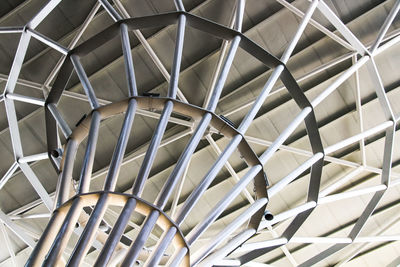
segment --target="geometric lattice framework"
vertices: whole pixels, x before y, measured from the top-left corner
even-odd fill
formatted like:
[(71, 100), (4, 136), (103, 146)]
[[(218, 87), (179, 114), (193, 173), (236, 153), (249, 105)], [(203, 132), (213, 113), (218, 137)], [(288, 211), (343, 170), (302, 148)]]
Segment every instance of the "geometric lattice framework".
[[(19, 168), (28, 179), (51, 214), (47, 225), (37, 242), (2, 211), (0, 217), (3, 236), (13, 264), (16, 260), (6, 228), (10, 230), (33, 249), (25, 266), (48, 266), (57, 265), (80, 266), (87, 260), (96, 266), (116, 265), (127, 266), (140, 265), (197, 266), (257, 264), (255, 260), (279, 248), (293, 263), (294, 259), (288, 249), (290, 243), (327, 243), (331, 245), (305, 260), (300, 266), (313, 265), (338, 252), (352, 243), (399, 240), (399, 236), (358, 236), (388, 189), (399, 184), (400, 174), (392, 172), (395, 136), (400, 118), (390, 101), (374, 58), (400, 42), (398, 31), (387, 33), (400, 8), (400, 0), (391, 5), (391, 10), (373, 41), (365, 46), (322, 0), (308, 1), (304, 13), (284, 0), (277, 1), (302, 18), (279, 59), (242, 32), (246, 0), (236, 0), (229, 26), (224, 26), (186, 11), (182, 1), (175, 0), (176, 11), (172, 12), (131, 18), (120, 1), (98, 0), (78, 33), (67, 47), (35, 30), (63, 1), (50, 0), (24, 27), (0, 27), (1, 35), (18, 34), (20, 39), (2, 97), (6, 110), (15, 161), (0, 182), (1, 189)], [(348, 59), (352, 59), (352, 64), (315, 95), (307, 95), (286, 66), (309, 24), (317, 28), (338, 44), (352, 52), (315, 70), (315, 73)], [(218, 60), (212, 67), (211, 84), (202, 98), (189, 101), (179, 86), (183, 62), (185, 35), (188, 30), (222, 42)], [(356, 78), (356, 111), (360, 125), (359, 133), (323, 147), (316, 111), (345, 81)], [(98, 93), (82, 63), (92, 53), (116, 39), (120, 40), (120, 49), (125, 67), (124, 80), (128, 91), (121, 100), (104, 102), (97, 97)], [(345, 237), (300, 237), (296, 235), (316, 208), (326, 204), (373, 193)], [(221, 112), (220, 102), (238, 52), (262, 65), (267, 73), (264, 85), (257, 92), (255, 98), (235, 109), (247, 111), (240, 119), (234, 118), (237, 125), (228, 119), (234, 112)], [(44, 99), (15, 92), (26, 55), (33, 38), (62, 55), (44, 83)], [(284, 120), (286, 124), (271, 143), (247, 134), (267, 100), (285, 89), (295, 104)], [(25, 156), (23, 142), (17, 120), (15, 101), (42, 106), (45, 120), (47, 153)], [(136, 64), (132, 54), (131, 33), (135, 34), (167, 81), (167, 85), (157, 93), (143, 93), (137, 85)], [(148, 116), (156, 119), (150, 140), (142, 149), (141, 159), (127, 181), (120, 173), (122, 164), (133, 159), (125, 152), (129, 142), (138, 138), (134, 130), (141, 127), (136, 121), (138, 116)], [(363, 66), (367, 70), (385, 120), (379, 124), (364, 130), (359, 72)], [(170, 72), (166, 69), (141, 33), (150, 28), (176, 27)], [(107, 156), (95, 152), (102, 143), (101, 126), (113, 120), (122, 121), (101, 185), (92, 183), (94, 163)], [(73, 97), (86, 99), (91, 108), (73, 128), (60, 110), (62, 98), (75, 74), (85, 94), (72, 93)], [(279, 201), (275, 196), (299, 179), (308, 180), (301, 203), (267, 219), (269, 206)], [(181, 148), (176, 148), (174, 166), (159, 179), (155, 190), (145, 193), (153, 169), (164, 146), (173, 142), (174, 137), (185, 141)], [(306, 157), (279, 180), (269, 175), (268, 162), (280, 152), (286, 150)], [(58, 176), (57, 188), (52, 199), (28, 163), (49, 158)], [(208, 142), (218, 155), (211, 161), (196, 162), (202, 169), (187, 193), (183, 194), (186, 176), (193, 166), (194, 153), (202, 148)], [(381, 168), (368, 166), (366, 158), (366, 138), (384, 133)], [(100, 8), (104, 9), (115, 22), (77, 45), (79, 38)], [(359, 189), (333, 193), (339, 188), (364, 171), (379, 174), (379, 184)], [(327, 186), (320, 188), (325, 161), (353, 168), (339, 179), (327, 182)], [(359, 144), (361, 164), (330, 156), (353, 144)], [(308, 139), (308, 150), (287, 146), (286, 142), (301, 127)], [(221, 227), (219, 220), (224, 214), (229, 214), (238, 199), (248, 201), (234, 218)], [(211, 198), (208, 189), (219, 179), (230, 180), (228, 186)], [(332, 32), (311, 18), (318, 11), (340, 34)], [(186, 128), (176, 137), (170, 135), (167, 126), (172, 123)], [(237, 173), (231, 162), (245, 167), (241, 174)], [(215, 139), (226, 141), (221, 150)], [(191, 215), (197, 218), (195, 225), (190, 227)], [(116, 214), (114, 220), (108, 220), (106, 213)], [(220, 178), (225, 169), (229, 172), (228, 178)], [(354, 252), (351, 257), (341, 259), (340, 264), (354, 258)], [(136, 232), (128, 236), (133, 223)], [(130, 183), (122, 188), (118, 183)], [(261, 150), (253, 144), (265, 146)], [(265, 237), (266, 228), (271, 236)], [(275, 230), (282, 225), (283, 230)]]

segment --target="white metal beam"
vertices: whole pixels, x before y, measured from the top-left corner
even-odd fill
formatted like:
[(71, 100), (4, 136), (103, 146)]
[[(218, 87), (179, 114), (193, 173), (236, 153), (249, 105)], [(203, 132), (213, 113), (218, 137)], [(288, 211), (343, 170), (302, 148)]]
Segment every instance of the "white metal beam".
[(16, 263), (15, 254), (12, 247), (10, 239), (3, 223), (0, 223), (0, 229), (2, 233), (7, 249), (11, 258), (11, 262), (13, 266), (17, 266)]
[(319, 6), (318, 4), (318, 8), (322, 13), (336, 28), (353, 47), (357, 50), (359, 54), (363, 55), (365, 54), (369, 54), (369, 52), (366, 48), (357, 38), (347, 27), (326, 4), (323, 0), (321, 0)]
[(29, 246), (32, 248), (35, 246), (36, 242), (30, 237), (26, 234), (25, 235), (25, 231), (23, 230), (17, 225), (12, 221), (10, 219), (4, 212), (0, 210), (0, 221), (4, 223), (10, 230), (24, 242)]

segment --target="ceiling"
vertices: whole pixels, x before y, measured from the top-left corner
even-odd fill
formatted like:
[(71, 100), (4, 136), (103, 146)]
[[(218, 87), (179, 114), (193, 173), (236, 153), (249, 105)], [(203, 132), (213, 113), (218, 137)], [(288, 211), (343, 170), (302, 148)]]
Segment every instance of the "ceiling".
[[(251, 260), (246, 266), (293, 266), (315, 263), (309, 261), (339, 241), (349, 235), (376, 191), (385, 192), (359, 234), (361, 238), (322, 259), (316, 266), (397, 266), (400, 262), (399, 204), (400, 154), (399, 144), (400, 84), (399, 66), (400, 60), (400, 19), (395, 16), (376, 53), (372, 53), (377, 71), (371, 71), (372, 61), (368, 61), (356, 71), (352, 65), (366, 56), (355, 49), (351, 40), (358, 40), (369, 49), (376, 39), (386, 19), (398, 1), (362, 0), (323, 0), (353, 35), (350, 39), (347, 31), (337, 27), (317, 8), (286, 64), (310, 102), (351, 70), (351, 74), (314, 109), (320, 135), (325, 152), (320, 189), (320, 202), (288, 243)], [(0, 107), (0, 185), (1, 232), (0, 237), (0, 266), (22, 265), (32, 250), (15, 232), (17, 228), (36, 242), (49, 220), (50, 213), (32, 184), (34, 180), (18, 167), (4, 184), (4, 178), (11, 167), (16, 166), (10, 127), (3, 96)], [(302, 18), (296, 12), (305, 13), (311, 2), (304, 0), (246, 0), (242, 30), (244, 35), (277, 58), (281, 57), (299, 27)], [(114, 23), (108, 13), (94, 1), (65, 0), (60, 2), (35, 30), (65, 47), (78, 46)], [(188, 26), (185, 33), (179, 88), (190, 104), (202, 107), (211, 84), (223, 43), (220, 39)], [(239, 47), (235, 56), (215, 112), (226, 117), (237, 127), (242, 121), (273, 71)], [(120, 38), (114, 38), (82, 57), (82, 63), (98, 99), (103, 104), (126, 99), (128, 95)], [(301, 110), (279, 79), (244, 135), (255, 153), (260, 156), (280, 135)], [(58, 176), (46, 154), (47, 148), (44, 107), (14, 100), (24, 156), (40, 154), (45, 159), (29, 162), (29, 166), (51, 199), (56, 189)], [(62, 54), (33, 37), (29, 44), (14, 93), (38, 99), (45, 99), (55, 79), (51, 74)], [(20, 39), (21, 33), (1, 33), (1, 27), (24, 27), (48, 1), (42, 0), (6, 0), (0, 2), (0, 90), (4, 92)], [(170, 121), (142, 196), (146, 201), (153, 202), (191, 136), (192, 121), (177, 116), (177, 121)], [(116, 188), (121, 193), (131, 188), (158, 120), (156, 112), (142, 111), (136, 116)], [(271, 187), (311, 157), (311, 148), (305, 124), (301, 122), (263, 167)], [(170, 215), (175, 197), (180, 208), (198, 182), (217, 159), (220, 152), (227, 146), (229, 139), (212, 131), (202, 139), (192, 157), (181, 192), (170, 197), (165, 210)], [(235, 176), (243, 177), (249, 168), (236, 151), (229, 159), (229, 165), (221, 170), (199, 203), (202, 208), (192, 212), (181, 228), (184, 235), (196, 226), (235, 182)], [(130, 36), (138, 93), (158, 93), (164, 96), (169, 88), (166, 77), (132, 31)], [(123, 120), (123, 115), (103, 120), (98, 134), (102, 144), (97, 146), (91, 185), (92, 192), (101, 189)], [(75, 72), (68, 81), (57, 108), (72, 130), (81, 118), (92, 111), (81, 84)], [(270, 199), (267, 208), (276, 217), (306, 202), (310, 173), (308, 168)], [(177, 25), (149, 28), (140, 31), (169, 74), (172, 64)], [(189, 0), (183, 1), (186, 11), (230, 28), (236, 1)], [(240, 194), (195, 245), (193, 250), (205, 244), (250, 206), (246, 194)], [(174, 1), (136, 0), (120, 0), (131, 18), (176, 11)], [(256, 244), (280, 237), (291, 221), (290, 217), (270, 224), (264, 220), (257, 234), (245, 243)], [(78, 177), (85, 150), (85, 141), (77, 152), (73, 177)], [(364, 136), (336, 150), (331, 146), (365, 131)], [(116, 221), (118, 209), (106, 212), (104, 220), (111, 224)], [(228, 256), (232, 259), (241, 258), (246, 252), (245, 245)], [(390, 182), (381, 181), (388, 171), (384, 164), (389, 162), (391, 166)], [(138, 230), (133, 227), (125, 232), (126, 238), (135, 238)], [(97, 252), (93, 248), (84, 263), (90, 266)], [(389, 128), (394, 128), (394, 142), (387, 141)], [(323, 198), (324, 193), (344, 198), (339, 200)], [(311, 243), (303, 238), (322, 237)], [(60, 142), (65, 145), (66, 140), (60, 130)], [(377, 237), (367, 242), (362, 242), (362, 237)], [(388, 119), (387, 106), (394, 116)], [(140, 224), (143, 218), (139, 218), (131, 224)], [(343, 181), (334, 188), (328, 186)]]

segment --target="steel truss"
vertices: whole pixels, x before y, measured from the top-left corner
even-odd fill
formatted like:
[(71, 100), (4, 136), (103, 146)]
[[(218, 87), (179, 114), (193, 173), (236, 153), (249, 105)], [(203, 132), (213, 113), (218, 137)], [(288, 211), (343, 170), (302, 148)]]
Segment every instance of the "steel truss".
[[(129, 267), (138, 259), (145, 261), (149, 267), (159, 264), (208, 266), (222, 264), (238, 265), (247, 263), (279, 246), (290, 259), (291, 255), (284, 245), (288, 243), (334, 243), (331, 247), (299, 265), (308, 266), (316, 263), (352, 243), (399, 240), (399, 236), (358, 237), (360, 232), (388, 188), (399, 185), (400, 174), (391, 172), (394, 137), (400, 117), (393, 112), (373, 58), (400, 41), (399, 35), (387, 32), (400, 8), (400, 0), (396, 2), (374, 42), (369, 45), (362, 44), (346, 26), (322, 0), (311, 1), (306, 12), (302, 12), (284, 0), (277, 1), (301, 18), (301, 24), (279, 60), (241, 33), (246, 0), (238, 0), (231, 21), (231, 29), (193, 15), (186, 11), (181, 1), (175, 0), (176, 12), (132, 19), (119, 0), (112, 5), (106, 0), (99, 0), (69, 45), (65, 47), (36, 31), (37, 27), (62, 0), (51, 0), (23, 27), (0, 27), (0, 34), (20, 34), (20, 41), (9, 76), (1, 78), (7, 81), (2, 98), (6, 108), (15, 161), (0, 182), (0, 190), (19, 168), (36, 190), (42, 202), (52, 214), (38, 214), (31, 217), (50, 217), (49, 224), (37, 243), (12, 221), (23, 218), (23, 209), (8, 215), (0, 211), (1, 229), (13, 262), (15, 257), (4, 226), (14, 232), (21, 240), (34, 249), (26, 266), (51, 265), (63, 262), (63, 253), (73, 232), (77, 231), (76, 224), (80, 225), (80, 236), (66, 264), (76, 266), (82, 263), (92, 245), (99, 250), (96, 267), (115, 262)], [(178, 86), (185, 32), (187, 26), (203, 31), (223, 40), (220, 55), (209, 90), (201, 108), (190, 104)], [(229, 115), (247, 107), (251, 107), (238, 128), (233, 127), (215, 112), (236, 52), (239, 47), (266, 65), (272, 72), (257, 99), (224, 114)], [(319, 105), (344, 82), (353, 77), (357, 78), (357, 108), (360, 124), (360, 133), (328, 147), (322, 146), (314, 110)], [(99, 99), (79, 59), (116, 36), (120, 36), (130, 98), (114, 103)], [(294, 237), (295, 233), (318, 205), (366, 194), (373, 192), (373, 196), (347, 237), (340, 238), (318, 237)], [(315, 27), (352, 52), (296, 80), (286, 66), (304, 30), (309, 24)], [(268, 96), (286, 88), (301, 111), (275, 141), (271, 142), (245, 135), (248, 129)], [(191, 136), (176, 165), (153, 203), (144, 202), (141, 195), (158, 150), (171, 140), (163, 139), (168, 121), (188, 127), (187, 131), (175, 137)], [(134, 117), (139, 114), (158, 118), (158, 123), (144, 156), (142, 165), (129, 193), (115, 192), (120, 167), (129, 157), (124, 157), (129, 135), (134, 124)], [(105, 119), (125, 112), (123, 125), (107, 173), (102, 192), (90, 192), (90, 183), (93, 178), (92, 171), (100, 124)], [(169, 84), (167, 95), (162, 97), (140, 97), (137, 92), (129, 32), (135, 34)], [(41, 106), (45, 111), (48, 152), (24, 156), (14, 101)], [(44, 84), (40, 85), (18, 78), (32, 37), (63, 55)], [(233, 178), (235, 185), (189, 233), (184, 235), (180, 228), (221, 169), (225, 167)], [(277, 215), (271, 222), (261, 220), (267, 204), (278, 193), (309, 168), (311, 172), (306, 203)], [(218, 158), (181, 207), (176, 206), (193, 153), (204, 135), (217, 154)], [(366, 66), (374, 83), (379, 101), (387, 121), (370, 129), (363, 129), (358, 72), (362, 66)], [(170, 74), (139, 30), (151, 27), (164, 27), (177, 24), (175, 48), (172, 68)], [(310, 158), (277, 183), (268, 186), (263, 167), (278, 149), (308, 156)], [(351, 57), (354, 63), (318, 96), (309, 101), (297, 83), (303, 80)], [(199, 249), (192, 251), (191, 247), (240, 193), (251, 203), (237, 218)], [(67, 124), (57, 107), (62, 94), (90, 102), (92, 113), (74, 128)], [(48, 194), (28, 163), (49, 158), (60, 175), (55, 194)], [(385, 130), (384, 160), (381, 170), (366, 165), (364, 140)], [(381, 174), (381, 185), (335, 194), (331, 193), (363, 170)], [(116, 23), (75, 48), (78, 40), (101, 6)], [(324, 189), (319, 189), (324, 160), (348, 166), (355, 169)], [(132, 215), (138, 213), (146, 218), (137, 237), (128, 248), (119, 241)], [(305, 123), (312, 151), (291, 148), (283, 144), (302, 122)], [(361, 164), (334, 158), (328, 155), (355, 143), (359, 143), (362, 156)], [(85, 138), (88, 140), (78, 185), (75, 191), (72, 183), (72, 171), (78, 147)], [(103, 233), (99, 230), (105, 213), (110, 206), (123, 207), (115, 224)], [(237, 174), (228, 160), (237, 149), (250, 169), (241, 177)], [(23, 83), (30, 87), (44, 91), (44, 100), (14, 93), (16, 83)], [(77, 73), (86, 96), (63, 90), (73, 70)], [(339, 37), (311, 18), (317, 8), (345, 39)], [(254, 243), (251, 238), (266, 227), (276, 238)], [(229, 139), (229, 145), (220, 149), (210, 133), (218, 133)], [(272, 226), (287, 219), (293, 220), (279, 237)], [(147, 238), (156, 238), (157, 244), (150, 254), (143, 253)], [(249, 143), (261, 144), (269, 147), (259, 157), (254, 153)], [(175, 189), (177, 193), (173, 202), (171, 216), (166, 215), (165, 206)], [(164, 231), (160, 238), (152, 236), (152, 231), (156, 224)], [(68, 142), (61, 148), (57, 129), (63, 133)], [(236, 259), (227, 259), (228, 254), (241, 251), (245, 253)], [(83, 213), (83, 207), (94, 206), (90, 215)], [(271, 91), (279, 79), (285, 86)], [(247, 185), (254, 182), (255, 193), (248, 192)], [(174, 249), (171, 255), (165, 254), (172, 244)], [(188, 120), (177, 118), (175, 114), (184, 115)], [(58, 153), (63, 150), (61, 161)], [(399, 178), (391, 182), (392, 177)]]

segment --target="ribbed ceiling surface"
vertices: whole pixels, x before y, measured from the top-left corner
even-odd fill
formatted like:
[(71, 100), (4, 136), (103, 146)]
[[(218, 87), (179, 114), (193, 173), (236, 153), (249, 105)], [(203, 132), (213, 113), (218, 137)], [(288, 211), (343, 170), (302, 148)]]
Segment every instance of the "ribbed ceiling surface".
[[(358, 87), (355, 73), (348, 78), (319, 105), (314, 109), (324, 149), (388, 121), (376, 93), (378, 88), (365, 64), (357, 72), (359, 83)], [(347, 48), (312, 25), (308, 24), (287, 64), (308, 99), (312, 100), (333, 83), (359, 58), (343, 36), (317, 8), (312, 17), (314, 23), (342, 40)], [(397, 266), (400, 261), (399, 202), (400, 156), (399, 125), (397, 120), (393, 147), (391, 180), (394, 185), (389, 187), (359, 236), (392, 236), (389, 240), (350, 244), (343, 249), (319, 262), (319, 266), (340, 265), (344, 261), (346, 266)], [(335, 194), (381, 185), (381, 169), (384, 162), (385, 130), (381, 129), (326, 156), (321, 179), (321, 191), (358, 168), (358, 172), (330, 193)], [(242, 33), (279, 59), (299, 27), (301, 19), (293, 10), (306, 11), (310, 1), (246, 0)], [(179, 88), (191, 104), (202, 106), (220, 55), (221, 40), (187, 26), (179, 82)], [(216, 110), (238, 126), (261, 91), (272, 70), (240, 48), (235, 57)], [(18, 168), (0, 191), (0, 208), (12, 221), (36, 241), (49, 221), (48, 211), (24, 174)], [(128, 95), (120, 38), (115, 38), (83, 57), (82, 62), (98, 98), (103, 104), (125, 99)], [(317, 206), (294, 236), (299, 237), (347, 237), (374, 194), (370, 192)], [(260, 156), (301, 111), (282, 83), (278, 81), (245, 135), (255, 152)], [(396, 1), (364, 0), (323, 0), (365, 47), (374, 43), (383, 24)], [(61, 57), (59, 52), (32, 38), (24, 60), (15, 93), (43, 99), (55, 79), (47, 79)], [(68, 48), (97, 1), (64, 0), (45, 19), (35, 30)], [(143, 194), (145, 200), (153, 202), (166, 178), (173, 168), (190, 137), (188, 127), (169, 122), (164, 140), (172, 140), (160, 148)], [(311, 149), (305, 125), (301, 123), (264, 167), (270, 184), (274, 185), (309, 158)], [(125, 192), (131, 187), (158, 120), (144, 114), (136, 117), (117, 185), (118, 191)], [(24, 156), (47, 152), (44, 108), (15, 100), (15, 104)], [(330, 247), (336, 242), (315, 244), (290, 242), (251, 261), (247, 266), (297, 266)], [(400, 110), (400, 43), (394, 42), (391, 46), (374, 57), (381, 81), (394, 114), (399, 118)], [(135, 35), (131, 33), (132, 53), (139, 95), (146, 92), (166, 95), (168, 83)], [(107, 120), (101, 124), (91, 190), (101, 189), (122, 122), (122, 115)], [(72, 129), (82, 117), (91, 110), (78, 77), (73, 74), (57, 107)], [(268, 201), (268, 210), (277, 215), (307, 202), (307, 193), (310, 174), (308, 169)], [(46, 4), (46, 0), (2, 0), (0, 4), (0, 27), (23, 26)], [(178, 209), (207, 170), (204, 166), (210, 166), (219, 156), (207, 140), (203, 139), (193, 155), (178, 203)], [(200, 0), (188, 0), (183, 3), (188, 12), (229, 27), (236, 1)], [(165, 27), (146, 29), (141, 32), (168, 72), (171, 70), (177, 25)], [(227, 169), (223, 169), (208, 189), (201, 203), (203, 215), (193, 211), (182, 227), (183, 234), (188, 233), (215, 204), (219, 196), (235, 183)], [(5, 239), (7, 235), (18, 267), (25, 262), (32, 250), (6, 226), (0, 237), (0, 266), (12, 266), (12, 261)], [(0, 34), (0, 90), (4, 90), (20, 38), (18, 33)], [(120, 0), (132, 18), (175, 11), (174, 1), (138, 0)], [(4, 176), (15, 161), (4, 101), (0, 105), (0, 177)], [(250, 202), (241, 194), (218, 219), (216, 224), (205, 233), (195, 247), (201, 246), (232, 221)], [(45, 190), (53, 197), (58, 177), (49, 159), (29, 163)], [(114, 23), (107, 12), (100, 7), (77, 42), (79, 45)], [(290, 218), (266, 228), (268, 222), (247, 243), (269, 240), (281, 235), (291, 221)], [(234, 170), (241, 178), (248, 169), (237, 152), (228, 160)], [(388, 42), (399, 34), (400, 22), (397, 15), (382, 42)], [(78, 151), (73, 177), (79, 177), (79, 168), (84, 156), (84, 145)], [(211, 135), (222, 151), (229, 140), (216, 134)], [(111, 224), (117, 219), (117, 210), (106, 213), (105, 220)], [(124, 234), (127, 238), (137, 236), (137, 229), (132, 229)], [(240, 257), (244, 252), (239, 249), (231, 254), (230, 258)], [(42, 218), (22, 218), (29, 214), (44, 214)], [(169, 214), (173, 201), (172, 196), (165, 209)], [(60, 134), (62, 145), (67, 140)], [(89, 254), (87, 264), (93, 264)], [(90, 253), (97, 254), (94, 248)]]

